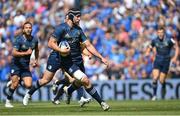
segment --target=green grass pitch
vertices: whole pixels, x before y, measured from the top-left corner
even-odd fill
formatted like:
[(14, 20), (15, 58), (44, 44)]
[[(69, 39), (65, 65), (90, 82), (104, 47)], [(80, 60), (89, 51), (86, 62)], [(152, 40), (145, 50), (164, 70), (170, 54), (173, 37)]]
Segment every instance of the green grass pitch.
[(6, 108), (4, 107), (4, 103), (0, 103), (0, 115), (48, 115), (109, 115), (158, 115), (180, 115), (180, 100), (160, 100), (156, 101), (107, 101), (107, 102), (111, 107), (110, 111), (103, 111), (99, 105), (94, 101), (88, 104), (84, 107), (80, 108), (78, 103), (76, 101), (72, 101), (70, 105), (65, 104), (64, 100), (60, 105), (55, 105), (50, 102), (32, 102), (27, 106), (26, 107), (21, 104), (23, 103), (17, 102), (16, 102), (12, 104), (16, 107), (12, 108)]

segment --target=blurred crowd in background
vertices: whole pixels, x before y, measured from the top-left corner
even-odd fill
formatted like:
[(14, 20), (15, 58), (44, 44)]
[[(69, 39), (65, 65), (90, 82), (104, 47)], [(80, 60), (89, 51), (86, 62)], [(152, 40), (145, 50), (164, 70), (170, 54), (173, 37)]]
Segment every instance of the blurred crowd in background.
[[(111, 65), (106, 69), (99, 59), (93, 57), (90, 59), (83, 57), (87, 75), (93, 80), (107, 80), (144, 79), (151, 78), (153, 55), (145, 56), (145, 51), (152, 39), (157, 38), (156, 30), (158, 25), (166, 25), (166, 32), (167, 36), (172, 38), (180, 43), (180, 0), (1, 0), (0, 5), (0, 81), (7, 81), (10, 70), (10, 65), (12, 57), (11, 53), (12, 51), (12, 41), (21, 31), (22, 24), (27, 20), (33, 22), (33, 29), (32, 36), (39, 36), (39, 47), (40, 51), (39, 60), (40, 67), (35, 68), (31, 68), (34, 81), (41, 77), (45, 69), (48, 56), (51, 50), (47, 46), (48, 39), (53, 31), (55, 26), (63, 22), (68, 9), (73, 6), (81, 9), (82, 13), (80, 26), (84, 31), (87, 36), (99, 52), (109, 59)], [(180, 56), (176, 63), (171, 65), (168, 77), (171, 78), (176, 78), (180, 77)], [(173, 56), (173, 49), (172, 54)]]

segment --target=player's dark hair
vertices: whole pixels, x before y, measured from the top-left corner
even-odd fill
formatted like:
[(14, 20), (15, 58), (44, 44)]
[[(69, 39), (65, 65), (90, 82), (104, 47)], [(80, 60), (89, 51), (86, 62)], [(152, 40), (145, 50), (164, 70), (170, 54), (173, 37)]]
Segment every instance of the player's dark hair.
[(161, 30), (165, 31), (165, 30), (164, 26), (159, 26), (157, 30)]
[(23, 28), (24, 30), (24, 26), (27, 24), (30, 24), (32, 28), (32, 23), (28, 21), (26, 21), (23, 25), (22, 29)]
[(72, 22), (73, 20), (75, 15), (76, 16), (81, 16), (81, 12), (80, 9), (75, 8), (71, 8), (70, 10), (69, 8), (68, 14), (67, 12), (68, 17)]

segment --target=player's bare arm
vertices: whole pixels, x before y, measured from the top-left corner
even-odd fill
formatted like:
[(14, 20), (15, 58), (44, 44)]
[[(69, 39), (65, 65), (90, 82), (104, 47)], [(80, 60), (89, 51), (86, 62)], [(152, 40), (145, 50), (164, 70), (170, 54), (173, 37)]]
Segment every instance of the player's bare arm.
[(33, 67), (35, 67), (39, 66), (38, 60), (39, 56), (39, 49), (38, 44), (35, 48), (35, 52), (34, 53), (35, 57), (35, 61), (33, 63)]
[(171, 60), (172, 63), (175, 63), (179, 54), (179, 49), (178, 42), (174, 40), (171, 41), (174, 41), (174, 46), (175, 52), (174, 56)]
[(149, 56), (151, 51), (153, 47), (150, 45), (149, 45), (146, 50), (145, 52), (145, 56)]
[(88, 48), (84, 48), (86, 47), (82, 44), (81, 45), (82, 50), (81, 48), (82, 52), (82, 54), (86, 56), (88, 56), (89, 59), (91, 59), (93, 55), (86, 49)]
[(104, 64), (108, 66), (108, 60), (103, 57), (94, 47), (90, 42), (91, 41), (87, 40), (84, 42), (84, 44), (87, 49), (88, 50), (94, 55), (101, 59), (101, 60)]
[(151, 51), (153, 52), (153, 58), (155, 58), (156, 54), (156, 48), (151, 45), (149, 45), (145, 52), (145, 55), (146, 57), (149, 56)]
[(12, 55), (15, 57), (20, 57), (28, 55), (31, 55), (32, 51), (32, 49), (30, 48), (26, 51), (20, 51), (22, 52), (19, 51), (15, 48), (13, 48)]

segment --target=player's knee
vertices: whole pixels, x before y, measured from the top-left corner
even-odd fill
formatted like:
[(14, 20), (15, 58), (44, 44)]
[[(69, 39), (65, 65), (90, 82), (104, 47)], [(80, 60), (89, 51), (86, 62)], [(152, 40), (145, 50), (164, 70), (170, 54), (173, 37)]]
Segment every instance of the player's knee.
[(17, 78), (12, 78), (12, 86), (13, 88), (17, 88), (17, 87), (19, 83), (19, 79)]
[(90, 81), (87, 77), (83, 77), (81, 80), (82, 84), (86, 87), (90, 86), (91, 85)]
[(153, 75), (153, 81), (158, 81), (159, 77), (159, 75)]
[(14, 89), (18, 87), (19, 81), (13, 81), (12, 84), (12, 88), (14, 88)]
[(161, 84), (165, 83), (165, 80), (163, 79), (161, 79), (159, 80)]
[(76, 85), (80, 87), (81, 85), (82, 87), (82, 82), (78, 80), (74, 80), (74, 81), (76, 84)]
[(153, 80), (158, 80), (159, 76), (159, 74), (157, 73), (153, 73)]
[(79, 80), (75, 80), (71, 83), (74, 85), (78, 88), (80, 88), (82, 86), (82, 82), (79, 81)]

